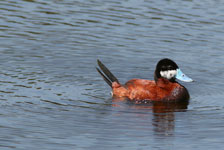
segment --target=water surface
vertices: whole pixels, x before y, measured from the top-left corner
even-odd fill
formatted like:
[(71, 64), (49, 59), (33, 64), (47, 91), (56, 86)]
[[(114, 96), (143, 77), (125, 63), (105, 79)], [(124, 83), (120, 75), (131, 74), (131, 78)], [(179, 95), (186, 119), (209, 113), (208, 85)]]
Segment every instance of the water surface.
[[(51, 1), (39, 0), (1, 0), (0, 5), (0, 119), (0, 148), (6, 150), (16, 149), (20, 150), (35, 149), (57, 150), (110, 149), (132, 150), (155, 149), (187, 149), (223, 149), (224, 110), (223, 93), (224, 80), (223, 76), (224, 56), (224, 33), (223, 29), (224, 23), (224, 6), (222, 1), (205, 0), (197, 1), (186, 0), (181, 1), (131, 0), (122, 1), (108, 0), (104, 1), (94, 0), (77, 1), (73, 0), (55, 0)], [(152, 79), (155, 66), (158, 60), (165, 57), (173, 59), (185, 73), (197, 82), (191, 83), (181, 83), (189, 89), (191, 97), (189, 105), (182, 107), (164, 106), (164, 110), (157, 107), (138, 105), (132, 105), (126, 102), (113, 102), (110, 93), (110, 89), (95, 70), (97, 58), (102, 60), (112, 71), (122, 83), (132, 78)]]

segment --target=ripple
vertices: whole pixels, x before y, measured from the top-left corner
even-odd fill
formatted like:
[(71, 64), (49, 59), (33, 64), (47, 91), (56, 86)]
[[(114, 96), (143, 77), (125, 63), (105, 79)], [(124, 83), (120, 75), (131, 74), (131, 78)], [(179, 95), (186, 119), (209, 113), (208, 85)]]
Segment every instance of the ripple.
[(0, 90), (1, 93), (5, 93), (10, 94), (15, 92), (9, 91), (4, 91)]
[[(1, 138), (0, 146), (4, 149), (24, 149), (37, 147), (41, 149), (97, 149), (150, 149), (161, 149), (165, 147), (169, 149), (194, 149), (216, 148), (222, 149), (223, 129), (223, 71), (223, 5), (222, 1), (142, 1), (131, 0), (125, 1), (76, 0), (46, 1), (24, 0), (20, 1), (2, 0), (0, 7), (1, 18), (0, 33), (1, 40), (0, 57), (0, 96)], [(191, 95), (190, 104), (185, 107), (175, 107), (148, 105), (149, 106), (132, 105), (125, 101), (114, 100), (109, 93), (111, 89), (104, 82), (97, 73), (95, 69), (97, 59), (102, 59), (122, 83), (132, 78), (138, 78), (153, 79), (153, 73), (157, 61), (164, 57), (168, 57), (175, 60), (186, 73), (197, 81), (191, 84), (181, 83), (188, 88)]]

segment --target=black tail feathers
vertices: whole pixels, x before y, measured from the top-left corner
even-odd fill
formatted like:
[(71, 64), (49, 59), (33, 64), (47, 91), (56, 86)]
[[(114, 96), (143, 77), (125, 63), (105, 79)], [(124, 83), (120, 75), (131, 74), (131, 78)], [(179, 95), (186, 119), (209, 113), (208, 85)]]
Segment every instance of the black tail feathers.
[(114, 76), (104, 64), (99, 60), (97, 60), (98, 65), (100, 68), (100, 69), (96, 67), (96, 68), (99, 73), (107, 83), (111, 88), (112, 86), (112, 82), (118, 82), (119, 83), (118, 79)]

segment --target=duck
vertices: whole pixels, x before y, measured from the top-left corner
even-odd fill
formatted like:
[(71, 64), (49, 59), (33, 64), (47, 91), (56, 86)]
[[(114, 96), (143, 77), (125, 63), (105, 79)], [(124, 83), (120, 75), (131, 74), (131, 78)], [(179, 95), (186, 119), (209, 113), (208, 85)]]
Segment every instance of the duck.
[(157, 64), (154, 73), (154, 80), (140, 79), (132, 79), (123, 84), (122, 85), (119, 81), (103, 63), (98, 59), (97, 61), (98, 67), (95, 68), (101, 76), (112, 89), (112, 96), (118, 98), (124, 98), (128, 100), (137, 104), (141, 104), (153, 102), (178, 102), (189, 101), (190, 96), (188, 90), (182, 85), (175, 80), (177, 79), (184, 82), (192, 82), (193, 80), (189, 77), (183, 73), (176, 63), (172, 60), (168, 58), (162, 58)]

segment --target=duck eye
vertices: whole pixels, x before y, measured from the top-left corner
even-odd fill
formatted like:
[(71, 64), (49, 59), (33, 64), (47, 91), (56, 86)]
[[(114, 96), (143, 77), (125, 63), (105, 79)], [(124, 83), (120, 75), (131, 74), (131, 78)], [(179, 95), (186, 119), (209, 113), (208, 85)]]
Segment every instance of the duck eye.
[(186, 75), (182, 74), (182, 78), (183, 77)]
[(168, 65), (167, 68), (169, 70), (174, 70), (174, 68), (170, 65)]

